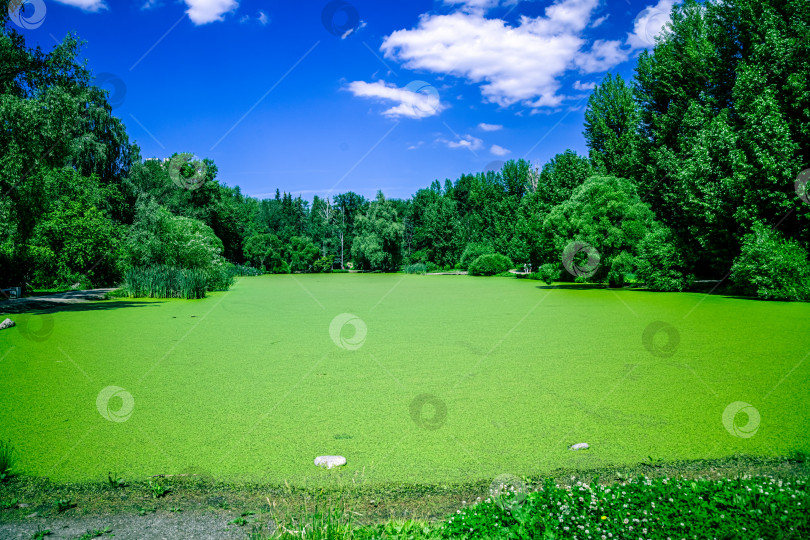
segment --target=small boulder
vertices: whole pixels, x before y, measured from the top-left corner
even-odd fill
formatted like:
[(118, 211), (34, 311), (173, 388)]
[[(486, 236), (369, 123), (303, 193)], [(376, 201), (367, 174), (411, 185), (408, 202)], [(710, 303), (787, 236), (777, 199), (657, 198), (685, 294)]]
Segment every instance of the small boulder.
[(8, 328), (13, 327), (15, 326), (15, 322), (10, 319), (6, 318), (1, 324), (0, 322), (0, 330)]
[(315, 458), (314, 463), (317, 466), (325, 467), (328, 469), (335, 467), (346, 465), (347, 461), (345, 457), (341, 456), (319, 456)]
[(581, 450), (590, 448), (588, 443), (576, 443), (578, 444), (574, 444), (569, 447), (569, 450)]

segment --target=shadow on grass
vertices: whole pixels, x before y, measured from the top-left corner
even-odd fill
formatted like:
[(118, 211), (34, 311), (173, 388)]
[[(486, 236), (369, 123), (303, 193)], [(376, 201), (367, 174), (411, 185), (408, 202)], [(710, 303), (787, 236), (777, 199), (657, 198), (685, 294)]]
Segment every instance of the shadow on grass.
[[(552, 285), (537, 285), (536, 289), (547, 290), (553, 289), (566, 290), (599, 290), (628, 291), (652, 294), (673, 294), (673, 292), (652, 290), (639, 285), (633, 285), (622, 287), (610, 287), (606, 284), (592, 283), (556, 283)], [(721, 287), (714, 288), (711, 284), (705, 284), (682, 291), (682, 293), (688, 293), (701, 294), (713, 296), (720, 296), (724, 298), (762, 302), (794, 303), (790, 301), (770, 300), (764, 300), (752, 295), (745, 295), (727, 288)]]
[(70, 311), (76, 312), (83, 311), (101, 311), (114, 309), (155, 306), (164, 302), (160, 300), (152, 300), (148, 301), (140, 300), (102, 300), (77, 303), (64, 303), (40, 300), (28, 300), (20, 303), (0, 302), (0, 318), (5, 315), (26, 313), (35, 314), (52, 313)]

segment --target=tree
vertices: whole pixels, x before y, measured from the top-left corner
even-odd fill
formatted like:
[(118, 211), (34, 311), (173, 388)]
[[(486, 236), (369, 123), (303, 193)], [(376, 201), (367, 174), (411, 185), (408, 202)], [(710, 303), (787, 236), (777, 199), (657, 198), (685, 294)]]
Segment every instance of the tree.
[(806, 149), (810, 144), (810, 104), (807, 29), (810, 25), (810, 9), (806, 3), (775, 0), (739, 0), (705, 3), (690, 0), (672, 10), (672, 32), (650, 52), (642, 52), (636, 70), (634, 90), (639, 108), (642, 135), (638, 148), (639, 182), (658, 218), (673, 230), (690, 266), (697, 274), (720, 277), (726, 274), (741, 247), (741, 238), (758, 222), (777, 224), (789, 238), (802, 239), (810, 222), (810, 207), (796, 197), (792, 184), (798, 173), (810, 165)]
[(248, 262), (255, 267), (267, 270), (271, 270), (275, 266), (281, 261), (282, 243), (275, 234), (266, 233), (254, 235), (245, 240), (243, 250)]
[(357, 236), (353, 239), (352, 250), (352, 256), (357, 266), (362, 269), (373, 270), (392, 270), (398, 268), (402, 260), (401, 251), (401, 246), (403, 235), (403, 224), (397, 220), (397, 213), (392, 203), (386, 199), (380, 190), (375, 200), (370, 204), (366, 215), (357, 215), (356, 220)]
[[(638, 254), (639, 246), (647, 234), (661, 227), (649, 206), (640, 200), (635, 186), (630, 180), (613, 177), (590, 177), (574, 191), (570, 199), (553, 208), (544, 220), (542, 234), (555, 249), (544, 263), (567, 260), (570, 280), (572, 268), (578, 266), (584, 269), (574, 273), (579, 281), (601, 282), (608, 280), (611, 285), (621, 285), (624, 280), (624, 275), (633, 271), (634, 259)], [(588, 257), (586, 263), (575, 257)]]
[(312, 270), (312, 265), (318, 258), (319, 251), (317, 246), (307, 237), (300, 237), (296, 236), (291, 238), (286, 250), (287, 257), (289, 266), (291, 271), (296, 271), (307, 272)]
[(626, 178), (634, 178), (637, 165), (636, 151), (638, 144), (638, 131), (640, 123), (640, 117), (637, 105), (634, 99), (632, 88), (627, 85), (620, 75), (613, 76), (609, 72), (604, 79), (594, 90), (589, 99), (585, 113), (584, 134), (590, 153), (590, 160), (601, 175), (613, 175)]

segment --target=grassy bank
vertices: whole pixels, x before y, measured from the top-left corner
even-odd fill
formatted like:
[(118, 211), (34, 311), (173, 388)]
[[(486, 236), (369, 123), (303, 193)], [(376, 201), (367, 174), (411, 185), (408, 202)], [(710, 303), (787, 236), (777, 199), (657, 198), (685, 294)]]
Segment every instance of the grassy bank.
[(502, 476), (489, 483), (434, 485), (405, 484), (374, 487), (345, 483), (336, 474), (327, 488), (307, 489), (289, 485), (244, 485), (219, 483), (200, 476), (170, 477), (131, 482), (114, 474), (103, 481), (61, 485), (42, 479), (17, 476), (0, 485), (0, 522), (31, 521), (33, 514), (45, 524), (51, 519), (92, 515), (217, 515), (250, 538), (302, 537), (309, 538), (588, 538), (639, 538), (708, 538), (803, 538), (810, 532), (807, 483), (810, 473), (803, 454), (789, 459), (744, 457), (671, 463), (647, 463), (634, 466), (581, 471), (559, 470), (543, 478)]

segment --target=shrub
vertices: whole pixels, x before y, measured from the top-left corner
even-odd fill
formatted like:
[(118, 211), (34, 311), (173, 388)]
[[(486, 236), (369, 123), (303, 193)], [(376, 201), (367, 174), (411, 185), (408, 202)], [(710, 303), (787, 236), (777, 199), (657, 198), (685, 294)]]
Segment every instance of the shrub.
[(441, 267), (440, 267), (436, 264), (430, 261), (424, 264), (426, 268), (426, 272), (431, 273), (441, 271)]
[(467, 270), (473, 261), (482, 255), (494, 254), (494, 251), (490, 244), (485, 242), (470, 242), (465, 248), (457, 266), (463, 270)]
[(233, 272), (233, 265), (230, 263), (219, 263), (221, 264), (216, 264), (211, 268), (204, 271), (206, 275), (206, 288), (208, 291), (221, 290), (228, 290), (233, 284), (235, 276)]
[(512, 268), (513, 264), (509, 258), (501, 254), (489, 254), (477, 257), (469, 266), (468, 271), (470, 275), (479, 276), (492, 276), (507, 271)]
[(670, 230), (660, 225), (647, 233), (640, 243), (638, 255), (636, 259), (636, 277), (643, 282), (647, 288), (659, 291), (682, 291), (688, 287), (694, 279), (693, 275), (687, 273), (685, 259), (677, 245)]
[(807, 252), (794, 240), (784, 238), (777, 232), (764, 225), (758, 223), (753, 226), (753, 232), (743, 237), (742, 252), (735, 260), (732, 268), (731, 279), (744, 293), (753, 294), (763, 299), (802, 301), (810, 301), (810, 263)]
[(317, 273), (328, 273), (332, 272), (333, 260), (331, 257), (321, 257), (312, 264), (313, 271)]
[(627, 283), (628, 275), (632, 275), (635, 270), (635, 259), (631, 254), (626, 251), (621, 251), (613, 260), (613, 262), (607, 275), (608, 282), (610, 287), (622, 287)]
[(290, 266), (286, 262), (282, 260), (275, 260), (270, 268), (268, 268), (268, 272), (272, 274), (290, 274), (291, 272)]
[(263, 271), (259, 269), (246, 265), (236, 264), (232, 264), (229, 270), (232, 276), (236, 277), (239, 276), (255, 276), (262, 275)]
[(547, 263), (542, 265), (537, 273), (540, 280), (549, 285), (556, 281), (559, 281), (561, 272), (560, 267), (558, 264)]
[(426, 265), (422, 263), (417, 263), (409, 265), (404, 268), (404, 272), (407, 274), (426, 274)]

